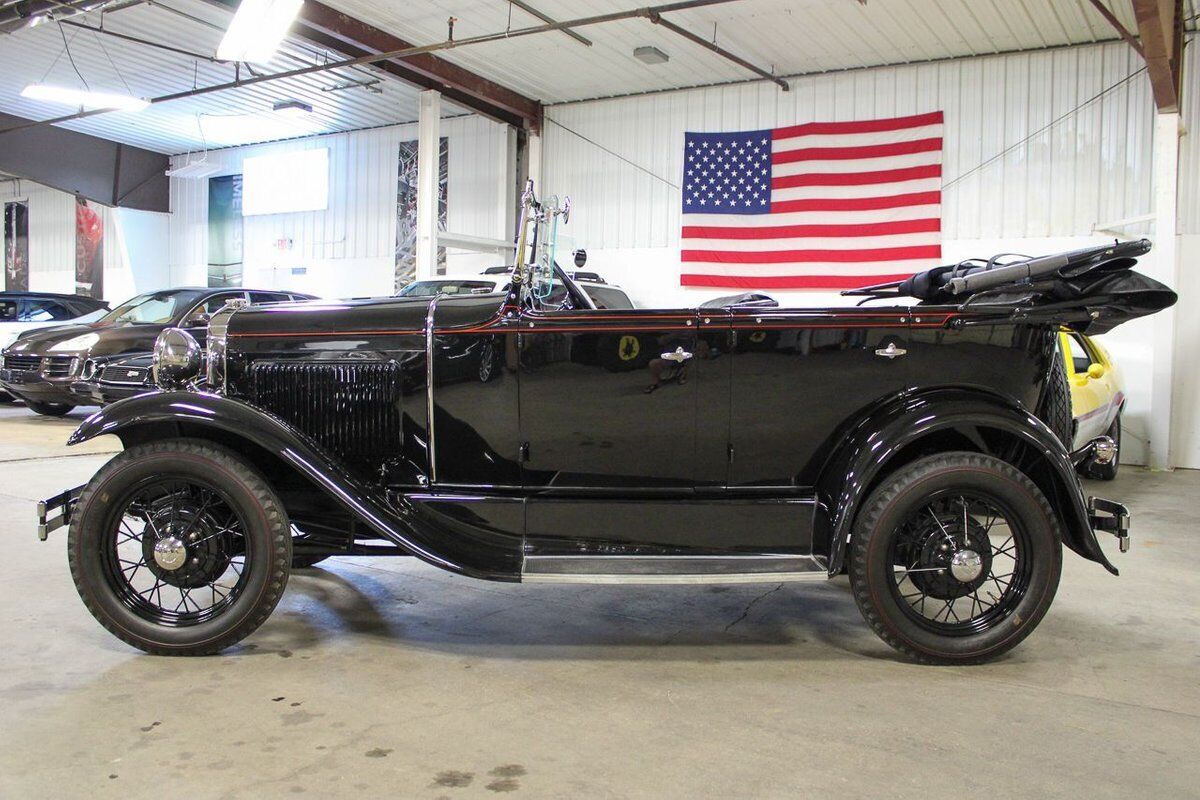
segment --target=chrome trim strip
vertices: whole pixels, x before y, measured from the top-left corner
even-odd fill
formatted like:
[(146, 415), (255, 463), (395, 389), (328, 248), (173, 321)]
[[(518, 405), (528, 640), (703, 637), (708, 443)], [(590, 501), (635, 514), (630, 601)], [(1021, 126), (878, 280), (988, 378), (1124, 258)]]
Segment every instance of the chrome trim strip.
[(522, 582), (615, 584), (697, 584), (791, 582), (828, 579), (827, 570), (821, 559), (809, 556), (766, 554), (686, 556), (526, 556), (522, 568)]
[(427, 431), (430, 477), (430, 483), (436, 483), (437, 479), (434, 413), (434, 360), (433, 356), (434, 334), (434, 322), (436, 307), (443, 294), (439, 293), (430, 300), (428, 307), (424, 331), (426, 344), (427, 414)]

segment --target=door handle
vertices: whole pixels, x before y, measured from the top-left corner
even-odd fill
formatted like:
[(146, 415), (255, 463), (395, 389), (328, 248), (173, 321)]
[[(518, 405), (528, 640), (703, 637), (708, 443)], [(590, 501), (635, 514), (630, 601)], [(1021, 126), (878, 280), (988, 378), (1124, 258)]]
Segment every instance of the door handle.
[(685, 351), (682, 347), (678, 347), (674, 352), (665, 352), (660, 355), (663, 360), (671, 361), (677, 363), (681, 363), (693, 357), (693, 353)]
[(885, 348), (875, 349), (875, 355), (886, 358), (890, 360), (906, 354), (907, 350), (896, 346), (895, 342), (890, 342)]

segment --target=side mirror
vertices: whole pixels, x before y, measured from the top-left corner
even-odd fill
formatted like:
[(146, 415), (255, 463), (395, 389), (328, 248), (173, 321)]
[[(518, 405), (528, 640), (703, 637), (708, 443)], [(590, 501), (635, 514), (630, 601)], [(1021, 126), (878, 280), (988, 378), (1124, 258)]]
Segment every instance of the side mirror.
[(586, 265), (588, 257), (586, 251), (581, 248), (574, 251), (574, 263), (577, 268), (581, 268)]
[(1106, 368), (1101, 363), (1091, 363), (1087, 370), (1087, 376), (1091, 379), (1101, 379), (1106, 373)]

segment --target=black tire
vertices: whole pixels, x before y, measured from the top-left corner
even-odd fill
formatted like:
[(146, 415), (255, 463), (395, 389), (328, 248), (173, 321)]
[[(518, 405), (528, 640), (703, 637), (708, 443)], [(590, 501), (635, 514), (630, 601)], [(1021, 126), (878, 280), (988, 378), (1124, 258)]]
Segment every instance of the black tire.
[(1067, 380), (1063, 353), (1056, 344), (1042, 400), (1040, 404), (1038, 415), (1056, 435), (1069, 453), (1073, 448), (1073, 421), (1070, 390)]
[(0, 390), (0, 404), (10, 404), (14, 402), (15, 398), (10, 394), (4, 391)]
[(1112, 438), (1116, 446), (1116, 451), (1113, 459), (1109, 464), (1103, 465), (1093, 462), (1089, 463), (1086, 472), (1086, 476), (1093, 479), (1109, 481), (1116, 479), (1119, 469), (1119, 465), (1121, 441), (1121, 417), (1119, 412), (1105, 435)]
[[(280, 499), (255, 470), (228, 449), (195, 439), (174, 439), (142, 445), (125, 450), (106, 464), (84, 488), (73, 516), (67, 541), (70, 571), (82, 601), (95, 618), (117, 638), (148, 653), (163, 655), (209, 655), (231, 646), (259, 628), (275, 607), (286, 588), (291, 560), (291, 530)], [(189, 624), (164, 625), (137, 611), (128, 593), (123, 596), (109, 566), (117, 552), (122, 521), (140, 487), (165, 481), (202, 485), (219, 497), (242, 525), (245, 552), (236, 595), (209, 617)]]
[[(1051, 604), (1059, 582), (1062, 558), (1060, 523), (1043, 494), (1027, 476), (1009, 464), (992, 457), (971, 453), (946, 453), (921, 459), (898, 470), (873, 491), (855, 522), (850, 557), (849, 575), (854, 596), (862, 615), (881, 639), (917, 662), (936, 664), (972, 664), (992, 660), (1014, 647), (1033, 631)], [(962, 495), (980, 497), (1003, 511), (1013, 536), (1009, 541), (1021, 542), (1020, 562), (1014, 555), (1011, 582), (1003, 587), (996, 581), (997, 604), (974, 620), (939, 623), (922, 616), (926, 606), (921, 600), (921, 615), (897, 584), (909, 579), (908, 570), (931, 575), (923, 580), (945, 586), (957, 581), (941, 571), (900, 568), (906, 577), (897, 582), (896, 542), (932, 503)], [(981, 587), (994, 597), (986, 581), (993, 578), (993, 554), (989, 552)], [(932, 511), (928, 519), (946, 531)]]
[(40, 415), (52, 417), (63, 417), (75, 408), (74, 405), (63, 403), (25, 401), (25, 405), (31, 410)]

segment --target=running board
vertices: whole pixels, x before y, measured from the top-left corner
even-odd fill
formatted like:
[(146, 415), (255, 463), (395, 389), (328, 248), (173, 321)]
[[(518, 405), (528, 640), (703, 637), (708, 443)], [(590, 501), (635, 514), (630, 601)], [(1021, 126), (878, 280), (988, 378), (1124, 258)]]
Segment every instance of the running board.
[(535, 556), (525, 556), (522, 571), (522, 582), (617, 584), (699, 584), (766, 583), (823, 580), (828, 578), (826, 567), (821, 559), (809, 556), (783, 555), (661, 556)]

